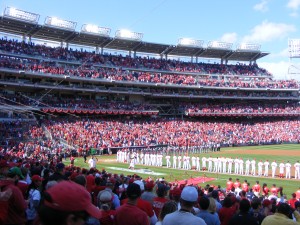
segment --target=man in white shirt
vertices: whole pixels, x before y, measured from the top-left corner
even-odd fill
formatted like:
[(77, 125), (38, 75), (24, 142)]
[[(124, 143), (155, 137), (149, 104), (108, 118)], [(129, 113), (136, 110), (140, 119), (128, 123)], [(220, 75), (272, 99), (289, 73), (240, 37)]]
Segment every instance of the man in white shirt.
[(234, 161), (234, 165), (235, 169), (234, 173), (237, 174), (239, 173), (239, 160), (237, 157)]
[(173, 168), (176, 169), (177, 167), (177, 157), (174, 153), (173, 158)]
[(298, 160), (294, 165), (295, 173), (295, 179), (300, 179), (300, 164)]
[(271, 163), (272, 173), (272, 178), (275, 178), (276, 171), (277, 165), (276, 160), (275, 160)]
[(285, 165), (283, 160), (279, 165), (279, 177), (282, 178), (283, 178), (284, 174), (284, 171)]
[(264, 163), (265, 173), (264, 171), (264, 176), (267, 177), (268, 175), (269, 170), (268, 172), (269, 169), (269, 162), (267, 159)]
[(239, 174), (243, 175), (244, 169), (244, 162), (242, 158), (240, 158), (239, 163)]
[(223, 167), (222, 172), (222, 173), (226, 173), (226, 169), (227, 159), (225, 156), (223, 159), (222, 157), (222, 169)]
[(204, 157), (202, 157), (202, 169), (204, 172), (207, 168), (206, 165), (207, 159), (204, 155)]
[(256, 174), (256, 162), (255, 157), (252, 161), (251, 159), (251, 173), (254, 177)]
[(232, 172), (232, 170), (233, 160), (231, 156), (228, 160), (228, 172), (226, 173), (231, 174)]
[(251, 163), (249, 159), (247, 159), (245, 163), (246, 167), (245, 168), (245, 175), (249, 175), (250, 173), (250, 165)]
[(286, 165), (285, 163), (286, 172), (286, 176), (284, 176), (288, 179), (292, 178), (291, 177), (291, 165), (289, 161), (287, 161)]
[(167, 169), (168, 168), (172, 167), (171, 166), (171, 162), (170, 159), (171, 157), (168, 153), (165, 158), (166, 158)]
[(182, 157), (180, 154), (177, 158), (178, 160), (178, 169), (181, 169)]
[(92, 158), (90, 158), (88, 162), (90, 170), (92, 168), (96, 168), (96, 164), (98, 160), (97, 159), (96, 157), (92, 156)]
[(212, 172), (212, 164), (213, 160), (211, 156), (207, 159), (208, 161), (208, 172)]
[(258, 163), (258, 176), (262, 176), (263, 168), (263, 163), (261, 159)]
[(196, 170), (199, 171), (201, 170), (200, 163), (200, 159), (198, 155), (196, 158)]

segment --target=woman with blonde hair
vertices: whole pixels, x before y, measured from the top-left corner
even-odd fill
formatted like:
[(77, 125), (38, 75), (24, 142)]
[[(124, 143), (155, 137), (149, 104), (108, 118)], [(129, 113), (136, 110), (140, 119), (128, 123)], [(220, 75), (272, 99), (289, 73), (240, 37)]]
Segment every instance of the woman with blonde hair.
[(210, 213), (215, 217), (216, 217), (217, 220), (220, 221), (217, 211), (216, 200), (214, 198), (210, 197), (209, 196), (209, 200), (210, 204), (209, 202), (208, 212)]

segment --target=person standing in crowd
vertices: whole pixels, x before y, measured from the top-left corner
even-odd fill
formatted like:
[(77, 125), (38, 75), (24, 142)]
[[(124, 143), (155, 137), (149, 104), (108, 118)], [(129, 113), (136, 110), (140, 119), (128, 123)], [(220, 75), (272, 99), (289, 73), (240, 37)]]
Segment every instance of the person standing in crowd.
[(138, 199), (141, 195), (141, 190), (139, 185), (135, 183), (130, 183), (126, 191), (128, 199), (127, 203), (126, 203), (120, 207), (116, 210), (115, 219), (115, 225), (125, 225), (123, 224), (130, 225), (147, 225), (151, 224), (146, 213), (139, 208), (137, 206), (137, 201)]
[(248, 199), (243, 199), (240, 201), (239, 208), (239, 213), (233, 216), (230, 220), (228, 224), (229, 225), (257, 225), (257, 221), (249, 214), (249, 211), (251, 207), (250, 203)]
[(37, 216), (37, 210), (39, 206), (41, 199), (40, 187), (43, 179), (38, 175), (33, 175), (31, 179), (32, 181), (32, 182), (29, 186), (27, 196), (28, 202), (29, 200), (27, 211), (26, 209), (27, 221), (27, 225), (32, 225)]
[(190, 186), (186, 186), (182, 191), (180, 199), (180, 206), (181, 206), (180, 210), (174, 212), (170, 214), (166, 215), (163, 221), (163, 225), (189, 225), (193, 224), (194, 225), (206, 225), (205, 221), (199, 217), (193, 215), (192, 211), (194, 206), (198, 199), (198, 193), (195, 187)]
[(11, 194), (9, 198), (8, 197), (7, 205), (5, 210), (7, 210), (7, 214), (5, 219), (4, 224), (12, 224), (25, 225), (26, 221), (26, 217), (25, 212), (27, 208), (27, 204), (24, 199), (23, 195), (19, 188), (16, 185), (16, 184), (20, 178), (24, 178), (19, 167), (13, 167), (8, 170), (6, 179), (0, 181), (0, 187), (1, 191), (5, 192), (10, 190)]
[(42, 225), (84, 225), (90, 216), (97, 219), (101, 219), (102, 213), (97, 207), (92, 204), (90, 195), (85, 188), (71, 181), (62, 181), (49, 188), (44, 194), (44, 198), (38, 211), (38, 215)]
[(55, 172), (49, 177), (48, 181), (52, 181), (54, 180), (58, 182), (60, 181), (67, 180), (67, 177), (65, 175), (65, 166), (64, 164), (60, 162), (61, 163), (56, 164), (55, 168)]
[(166, 201), (162, 208), (160, 214), (158, 218), (158, 220), (155, 225), (162, 225), (162, 222), (166, 215), (167, 215), (176, 211), (177, 211), (178, 207), (177, 209), (177, 203), (174, 201), (168, 201), (167, 203)]
[[(300, 215), (297, 211), (292, 209), (287, 203), (280, 203), (277, 208), (276, 214), (268, 216), (262, 221), (262, 225), (295, 225), (300, 224)], [(295, 218), (296, 221), (290, 219), (290, 214), (292, 213)]]
[(94, 156), (92, 156), (89, 160), (88, 162), (90, 170), (92, 168), (96, 168), (96, 166), (98, 159)]
[(213, 214), (208, 211), (208, 209), (210, 205), (210, 200), (206, 196), (202, 196), (199, 201), (200, 211), (197, 215), (199, 217), (203, 219), (207, 225), (220, 225), (220, 220)]

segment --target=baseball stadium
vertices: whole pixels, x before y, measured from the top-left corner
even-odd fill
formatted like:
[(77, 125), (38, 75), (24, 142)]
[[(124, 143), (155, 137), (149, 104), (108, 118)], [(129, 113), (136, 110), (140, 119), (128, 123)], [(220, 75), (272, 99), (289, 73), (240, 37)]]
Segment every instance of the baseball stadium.
[[(10, 7), (6, 7), (0, 19), (0, 113), (1, 118), (0, 175), (2, 180), (14, 173), (21, 176), (17, 178), (47, 181), (46, 172), (51, 178), (57, 168), (64, 168), (64, 178), (74, 181), (86, 174), (87, 189), (90, 193), (97, 177), (114, 186), (115, 196), (121, 196), (119, 188), (124, 182), (133, 183), (142, 180), (145, 187), (151, 182), (160, 189), (160, 183), (168, 187), (170, 194), (178, 187), (195, 186), (204, 193), (210, 190), (222, 190), (227, 193), (233, 191), (227, 187), (228, 180), (244, 182), (247, 186), (245, 192), (252, 190), (257, 197), (267, 199), (270, 195), (287, 202), (295, 192), (300, 201), (300, 127), (299, 82), (295, 80), (276, 80), (267, 69), (259, 67), (257, 62), (268, 55), (258, 44), (242, 43), (234, 47), (231, 43), (180, 38), (177, 44), (160, 44), (159, 35), (154, 43), (143, 41), (143, 34), (124, 30), (117, 30), (115, 34), (111, 34), (111, 29), (83, 23), (80, 29), (75, 22), (47, 16), (43, 24), (39, 14)], [(263, 187), (258, 190), (253, 187), (258, 183)], [(276, 193), (270, 191), (272, 187), (276, 187)], [(214, 63), (202, 61), (208, 58)]]

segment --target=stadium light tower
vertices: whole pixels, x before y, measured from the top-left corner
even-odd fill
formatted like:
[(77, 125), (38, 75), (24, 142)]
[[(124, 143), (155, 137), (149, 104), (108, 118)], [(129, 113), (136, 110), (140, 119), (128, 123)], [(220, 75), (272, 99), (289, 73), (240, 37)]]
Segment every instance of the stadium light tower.
[(236, 50), (239, 51), (260, 51), (261, 47), (261, 45), (253, 43), (241, 43), (237, 45)]
[(128, 30), (122, 29), (121, 30), (117, 30), (115, 34), (115, 37), (118, 38), (123, 39), (127, 39), (137, 41), (141, 41), (143, 38), (143, 33), (133, 32)]
[(110, 34), (111, 30), (110, 28), (100, 27), (96, 25), (88, 24), (84, 24), (81, 29), (81, 32), (84, 33), (93, 34), (103, 36), (107, 36), (107, 38)]
[(19, 20), (32, 23), (37, 24), (40, 16), (39, 14), (29, 12), (21, 10), (11, 7), (6, 7), (4, 10), (3, 17)]
[(300, 57), (300, 39), (288, 39), (289, 58), (290, 64), (288, 68), (288, 76), (289, 74), (290, 78), (294, 78), (298, 80), (300, 79), (299, 74), (300, 76), (300, 70), (299, 63), (297, 64), (292, 62), (293, 59), (299, 59)]
[(63, 20), (56, 17), (51, 17), (47, 16), (45, 20), (45, 25), (47, 26), (59, 28), (70, 30), (74, 31), (76, 27), (77, 23), (72, 21)]
[(207, 45), (208, 48), (222, 49), (226, 50), (230, 50), (232, 49), (232, 45), (234, 44), (230, 43), (217, 41), (209, 41)]
[(178, 46), (183, 46), (192, 47), (203, 48), (204, 41), (203, 40), (199, 40), (188, 38), (180, 38), (178, 41)]

